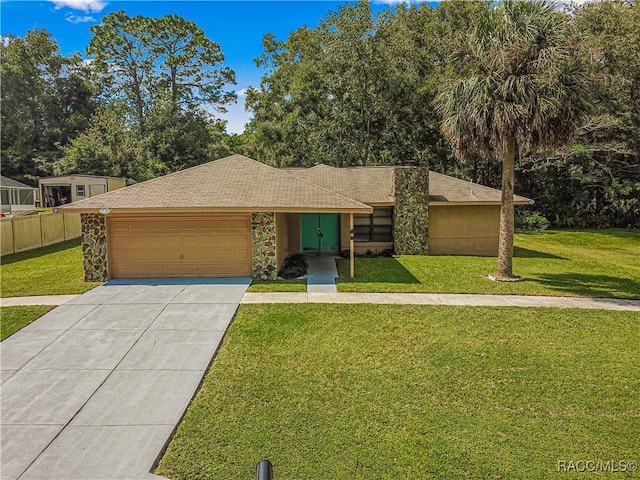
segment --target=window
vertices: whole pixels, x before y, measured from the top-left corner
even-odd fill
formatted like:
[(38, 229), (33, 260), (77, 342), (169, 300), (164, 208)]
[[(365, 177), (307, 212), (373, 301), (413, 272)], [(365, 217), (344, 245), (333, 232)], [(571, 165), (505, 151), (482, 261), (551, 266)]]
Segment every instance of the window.
[(374, 210), (372, 215), (354, 215), (354, 238), (355, 242), (393, 242), (393, 208), (380, 208)]
[(20, 190), (19, 191), (19, 205), (27, 206), (31, 206), (34, 205), (34, 198), (33, 196), (34, 194), (33, 190), (28, 190), (22, 189)]
[(76, 196), (79, 197), (84, 197), (85, 195), (85, 185), (76, 185)]

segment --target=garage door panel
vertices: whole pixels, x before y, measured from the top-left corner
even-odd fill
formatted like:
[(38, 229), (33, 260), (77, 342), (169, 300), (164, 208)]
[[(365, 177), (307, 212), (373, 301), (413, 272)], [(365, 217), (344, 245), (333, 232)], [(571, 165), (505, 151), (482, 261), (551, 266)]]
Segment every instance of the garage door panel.
[(250, 247), (250, 241), (248, 237), (249, 236), (235, 236), (234, 239), (234, 246), (237, 248), (245, 250), (249, 247)]
[(141, 254), (132, 256), (136, 259), (141, 261), (143, 260), (146, 262), (166, 262), (173, 261), (177, 260), (179, 255), (175, 252), (169, 251), (149, 250)]
[(165, 233), (163, 237), (164, 248), (177, 248), (181, 247), (183, 243), (182, 236), (178, 233)]
[(205, 233), (201, 233), (197, 238), (197, 245), (200, 247), (215, 247), (218, 235), (210, 232)]
[(200, 222), (197, 220), (182, 220), (180, 223), (180, 227), (181, 231), (185, 232), (186, 231), (190, 231), (194, 232), (198, 231)]
[(232, 260), (238, 263), (246, 262), (250, 262), (251, 260), (251, 256), (246, 253), (245, 251), (236, 249), (233, 252), (229, 257)]
[(128, 228), (129, 232), (136, 232), (141, 233), (146, 231), (148, 227), (148, 225), (146, 221), (142, 220), (129, 220), (128, 224)]
[(183, 235), (182, 239), (183, 241), (183, 247), (186, 248), (196, 248), (200, 246), (200, 244), (199, 235), (195, 234), (191, 235)]
[(208, 258), (213, 258), (210, 253), (211, 252), (206, 252), (199, 249), (184, 249), (181, 254), (182, 256), (181, 260), (185, 262), (198, 262), (205, 258), (210, 259)]
[(119, 249), (126, 249), (129, 245), (129, 238), (124, 236), (116, 235), (111, 235), (110, 240), (113, 247)]
[(112, 233), (127, 232), (127, 234), (130, 230), (129, 221), (127, 220), (121, 220), (117, 219), (112, 222)]
[[(147, 222), (146, 227), (146, 232), (164, 232), (170, 229), (168, 222), (167, 222), (160, 219), (156, 220), (151, 220)], [(175, 227), (174, 230), (178, 230)]]
[(218, 227), (218, 221), (215, 219), (204, 219), (199, 223), (198, 227), (201, 232), (206, 232), (215, 231)]
[(109, 260), (111, 275), (115, 278), (140, 277), (183, 276), (245, 276), (251, 274), (251, 254), (250, 217), (192, 216), (177, 216), (171, 217), (110, 218), (108, 223), (109, 249)]
[(247, 222), (246, 222), (242, 220), (234, 220), (230, 222), (232, 223), (232, 228), (236, 230), (243, 230), (247, 228), (248, 226)]

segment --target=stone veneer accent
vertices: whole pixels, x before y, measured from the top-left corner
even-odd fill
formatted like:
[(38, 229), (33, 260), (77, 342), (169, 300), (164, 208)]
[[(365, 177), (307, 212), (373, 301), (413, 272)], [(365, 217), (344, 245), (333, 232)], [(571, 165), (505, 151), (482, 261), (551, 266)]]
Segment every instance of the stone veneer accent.
[(394, 207), (394, 247), (396, 254), (415, 255), (428, 255), (428, 210), (429, 188), (429, 170), (425, 167), (395, 167), (394, 172), (395, 202)]
[(277, 278), (276, 250), (276, 226), (274, 213), (252, 213), (251, 220), (252, 250), (252, 268), (254, 277), (264, 280), (271, 280)]
[(106, 222), (105, 215), (99, 214), (81, 214), (82, 242), (82, 246), (85, 282), (103, 282), (108, 280), (107, 245)]

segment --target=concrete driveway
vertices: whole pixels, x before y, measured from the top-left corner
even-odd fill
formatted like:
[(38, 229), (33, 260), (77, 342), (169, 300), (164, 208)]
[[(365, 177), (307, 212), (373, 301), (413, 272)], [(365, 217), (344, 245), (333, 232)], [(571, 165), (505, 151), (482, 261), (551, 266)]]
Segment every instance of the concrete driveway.
[(2, 454), (0, 471), (2, 479), (123, 479), (158, 478), (149, 473), (195, 393), (223, 337), (250, 282), (248, 278), (236, 279), (170, 279), (125, 281), (113, 280), (56, 308), (0, 344), (1, 391), (0, 428)]

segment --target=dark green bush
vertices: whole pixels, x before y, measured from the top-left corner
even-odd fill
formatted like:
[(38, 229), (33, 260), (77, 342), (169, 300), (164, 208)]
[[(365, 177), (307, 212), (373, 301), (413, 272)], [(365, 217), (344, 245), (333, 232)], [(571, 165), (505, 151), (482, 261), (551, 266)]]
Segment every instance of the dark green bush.
[(277, 275), (285, 279), (292, 279), (304, 276), (307, 272), (308, 265), (306, 259), (303, 255), (298, 253), (286, 257), (280, 270)]

